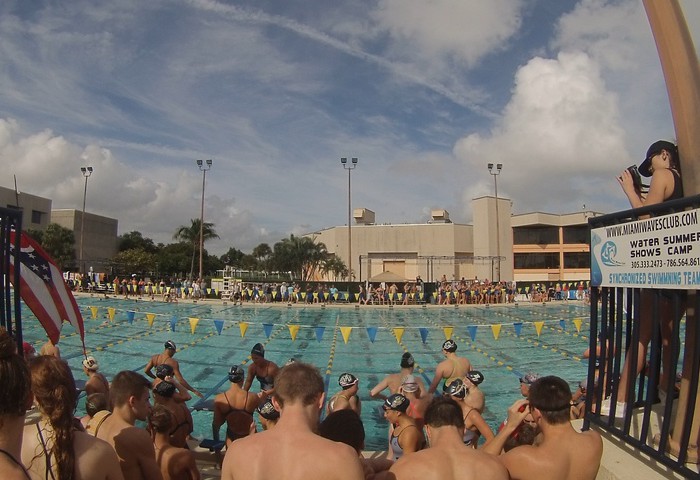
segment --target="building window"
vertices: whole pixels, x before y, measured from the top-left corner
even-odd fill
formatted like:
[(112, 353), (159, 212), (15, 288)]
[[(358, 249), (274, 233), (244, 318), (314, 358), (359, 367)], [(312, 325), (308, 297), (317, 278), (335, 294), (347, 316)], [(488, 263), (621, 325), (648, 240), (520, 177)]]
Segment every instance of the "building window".
[(559, 253), (516, 253), (514, 256), (514, 269), (559, 269)]
[(32, 210), (31, 221), (34, 224), (41, 224), (43, 212)]
[(579, 269), (590, 268), (590, 252), (564, 252), (564, 268), (569, 269)]
[(563, 244), (589, 244), (590, 239), (590, 235), (588, 226), (568, 226), (563, 228)]
[(526, 245), (535, 244), (540, 245), (559, 244), (559, 231), (558, 227), (552, 226), (547, 226), (543, 227), (517, 227), (513, 228), (513, 240), (515, 245)]

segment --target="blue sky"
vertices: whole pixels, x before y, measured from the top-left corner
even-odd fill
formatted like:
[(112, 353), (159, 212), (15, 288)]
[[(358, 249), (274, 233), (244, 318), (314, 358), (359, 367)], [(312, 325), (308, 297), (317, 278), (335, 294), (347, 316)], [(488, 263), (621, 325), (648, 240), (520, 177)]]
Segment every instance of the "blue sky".
[[(82, 208), (83, 182), (79, 166), (94, 166), (88, 185), (87, 211), (119, 219), (119, 234), (137, 230), (158, 242), (170, 242), (177, 227), (199, 217), (202, 180), (195, 159), (214, 159), (207, 177), (205, 220), (213, 222), (221, 238), (206, 245), (217, 255), (234, 246), (248, 253), (257, 244), (347, 223), (347, 176), (338, 158), (359, 157), (359, 164), (352, 174), (352, 206), (374, 209), (378, 223), (427, 222), (432, 208), (446, 208), (455, 222), (471, 222), (471, 198), (494, 193), (486, 163), (504, 163), (498, 181), (499, 195), (513, 200), (513, 212), (568, 213), (584, 209), (606, 212), (629, 208), (614, 176), (631, 163), (640, 163), (650, 142), (675, 138), (658, 56), (641, 0), (387, 0), (330, 2), (325, 0), (127, 0), (66, 2), (5, 0), (0, 5), (0, 185), (12, 188), (15, 174), (20, 191), (52, 198), (54, 208)], [(700, 35), (700, 1), (681, 1), (696, 46)]]

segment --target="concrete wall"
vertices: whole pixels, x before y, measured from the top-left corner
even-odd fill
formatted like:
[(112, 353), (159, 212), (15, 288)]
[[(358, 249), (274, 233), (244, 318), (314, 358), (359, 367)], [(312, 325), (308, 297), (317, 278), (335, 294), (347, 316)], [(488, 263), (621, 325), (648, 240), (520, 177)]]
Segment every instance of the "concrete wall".
[[(49, 199), (21, 192), (17, 196), (14, 190), (6, 187), (0, 187), (0, 206), (7, 208), (17, 208), (17, 203), (19, 203), (19, 207), (22, 211), (22, 228), (25, 230), (29, 229), (44, 230), (50, 222), (52, 201)], [(38, 219), (38, 222), (32, 222)]]
[[(83, 250), (84, 270), (88, 271), (91, 266), (96, 271), (104, 271), (104, 262), (117, 254), (118, 220), (90, 213), (85, 211), (85, 223), (83, 233)], [(51, 212), (51, 221), (71, 230), (74, 232), (75, 242), (76, 259), (80, 260), (80, 240), (82, 217), (82, 211), (71, 209), (58, 209)]]

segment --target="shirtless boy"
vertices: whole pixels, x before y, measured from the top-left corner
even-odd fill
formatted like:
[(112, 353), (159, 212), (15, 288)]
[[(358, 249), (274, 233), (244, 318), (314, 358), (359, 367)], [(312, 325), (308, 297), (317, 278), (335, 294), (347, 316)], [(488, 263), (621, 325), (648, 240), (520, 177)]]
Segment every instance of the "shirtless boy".
[(293, 480), (320, 478), (331, 480), (364, 480), (363, 470), (357, 454), (350, 446), (325, 439), (315, 433), (324, 401), (324, 381), (316, 367), (300, 362), (295, 362), (282, 368), (275, 380), (275, 392), (273, 401), (281, 416), (274, 428), (233, 442), (224, 459), (221, 480), (264, 480), (282, 478)]
[[(162, 479), (161, 471), (155, 459), (155, 451), (150, 436), (146, 430), (134, 426), (137, 420), (146, 421), (151, 409), (150, 400), (149, 381), (141, 375), (132, 371), (121, 371), (113, 379), (111, 393), (113, 408), (112, 414), (98, 421), (102, 422), (93, 430), (96, 437), (106, 441), (114, 448), (117, 453), (124, 478), (131, 480), (158, 480)], [(96, 415), (93, 421), (98, 420)]]

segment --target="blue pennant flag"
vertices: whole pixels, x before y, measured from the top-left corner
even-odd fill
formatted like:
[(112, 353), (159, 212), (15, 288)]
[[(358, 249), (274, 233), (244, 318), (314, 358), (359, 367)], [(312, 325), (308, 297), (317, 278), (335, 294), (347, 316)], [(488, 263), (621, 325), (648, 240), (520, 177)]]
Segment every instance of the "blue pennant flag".
[(367, 327), (367, 333), (370, 340), (373, 344), (375, 342), (376, 336), (378, 330), (377, 327)]
[(325, 327), (321, 326), (315, 328), (315, 332), (317, 341), (320, 343), (322, 340), (325, 329)]
[(564, 330), (566, 329), (565, 324), (565, 320), (561, 319), (559, 323), (560, 327)]
[(217, 331), (219, 335), (221, 334), (224, 323), (223, 320), (218, 319), (214, 319), (214, 323)]
[(517, 322), (513, 324), (514, 326), (515, 332), (518, 337), (520, 336), (523, 324), (522, 322)]
[(420, 327), (419, 330), (422, 342), (423, 342), (424, 345), (426, 343), (429, 331), (429, 329), (425, 327)]
[(269, 324), (263, 323), (263, 326), (264, 332), (267, 338), (269, 339), (270, 335), (271, 335), (274, 324)]
[(475, 325), (471, 325), (467, 327), (468, 332), (472, 341), (475, 341), (477, 329), (477, 326)]
[(170, 325), (171, 331), (175, 332), (175, 327), (177, 323), (177, 318), (178, 317), (174, 316), (170, 319)]
[(129, 324), (133, 324), (135, 313), (134, 311), (127, 311), (127, 319), (129, 323)]

